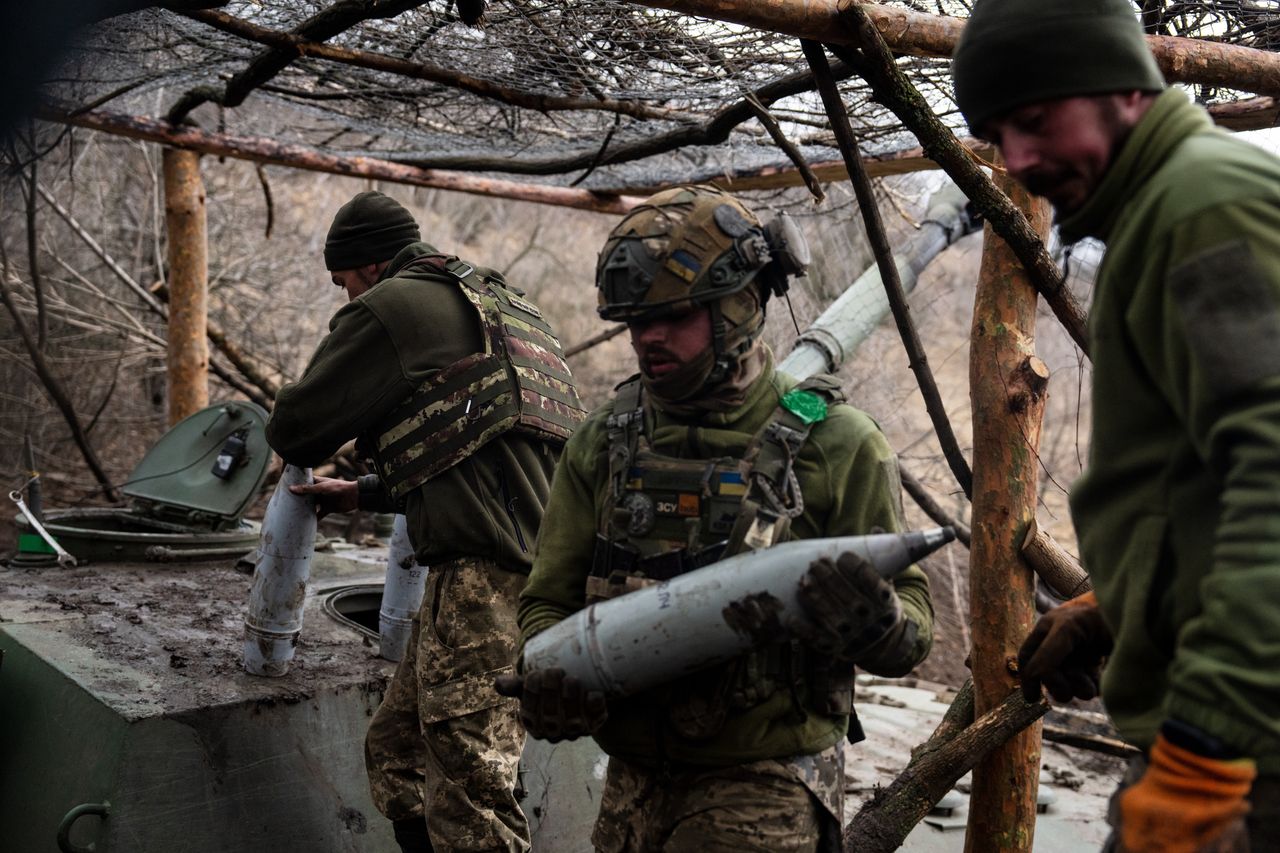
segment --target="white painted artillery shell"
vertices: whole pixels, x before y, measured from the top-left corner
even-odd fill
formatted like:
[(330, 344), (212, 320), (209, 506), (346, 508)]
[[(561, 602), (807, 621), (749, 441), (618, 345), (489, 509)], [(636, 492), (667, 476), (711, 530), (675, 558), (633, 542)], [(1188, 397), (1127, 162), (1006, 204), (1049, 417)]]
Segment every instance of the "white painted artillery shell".
[(762, 551), (741, 554), (659, 584), (588, 607), (528, 640), (523, 651), (524, 672), (557, 667), (580, 680), (587, 688), (615, 696), (630, 695), (733, 658), (756, 645), (752, 638), (728, 625), (722, 611), (731, 602), (762, 593), (777, 599), (781, 628), (790, 629), (806, 617), (796, 598), (799, 583), (813, 561), (822, 557), (834, 559), (846, 551), (855, 551), (872, 563), (883, 577), (890, 578), (955, 537), (951, 528), (936, 528), (906, 533), (791, 541)]
[(317, 526), (314, 498), (289, 493), (288, 486), (313, 482), (311, 470), (286, 465), (268, 506), (262, 526), (259, 548), (260, 557), (255, 570), (248, 611), (245, 621), (244, 664), (246, 671), (254, 675), (278, 677), (288, 672), (301, 628)]
[(387, 660), (398, 661), (403, 658), (410, 639), (412, 620), (421, 606), (428, 568), (418, 564), (407, 531), (407, 518), (397, 513), (389, 543), (389, 552), (384, 590), (379, 614), (380, 656)]

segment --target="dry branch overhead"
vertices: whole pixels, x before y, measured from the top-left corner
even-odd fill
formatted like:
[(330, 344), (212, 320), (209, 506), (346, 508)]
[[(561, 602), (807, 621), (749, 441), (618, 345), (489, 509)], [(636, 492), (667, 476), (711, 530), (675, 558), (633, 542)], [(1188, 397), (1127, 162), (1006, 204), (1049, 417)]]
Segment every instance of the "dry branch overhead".
[(872, 185), (863, 166), (847, 111), (837, 89), (823, 45), (802, 39), (802, 47), (813, 73), (833, 131), (849, 172), (869, 242), (872, 248), (894, 319), (944, 455), (961, 488), (967, 496), (971, 493), (973, 475), (956, 439), (927, 359), (923, 344), (915, 328), (892, 250), (880, 216)]
[(760, 122), (765, 128), (778, 147), (792, 162), (816, 203), (820, 203), (826, 198), (820, 182), (798, 147), (787, 138), (778, 122), (764, 105), (760, 103), (752, 94), (745, 99)]
[(172, 127), (164, 122), (143, 117), (104, 111), (75, 112), (69, 108), (46, 105), (37, 112), (41, 119), (208, 154), (345, 176), (369, 178), (416, 186), (569, 207), (603, 213), (620, 214), (628, 212), (639, 200), (634, 198), (583, 190), (514, 182), (419, 168), (366, 157), (336, 157), (301, 146), (281, 143), (264, 138), (235, 136), (207, 131), (188, 126)]
[(586, 98), (551, 95), (521, 90), (468, 74), (385, 55), (307, 40), (293, 33), (278, 32), (252, 23), (221, 11), (204, 10), (185, 13), (186, 16), (223, 31), (257, 43), (289, 49), (301, 55), (440, 84), (509, 105), (543, 112), (566, 111), (603, 111), (644, 119), (687, 122), (699, 121), (701, 117), (677, 110), (654, 106), (643, 102), (608, 98)]
[[(749, 190), (776, 189), (804, 185), (804, 179), (794, 166), (774, 166), (733, 170), (728, 174), (719, 169), (702, 173), (691, 172), (687, 180), (713, 183), (729, 190)], [(1220, 127), (1235, 132), (1257, 130), (1280, 126), (1280, 98), (1259, 97), (1241, 101), (1213, 104), (1206, 107), (1211, 119)], [(905, 174), (942, 168), (925, 151), (922, 145), (863, 156), (868, 175), (873, 178)], [(848, 173), (843, 161), (824, 161), (811, 162), (810, 169), (820, 182), (836, 182), (848, 180)], [(987, 142), (971, 137), (957, 138), (957, 143), (971, 155), (989, 162), (994, 155), (994, 148)], [(671, 182), (613, 187), (597, 187), (597, 191), (606, 191), (642, 196), (649, 195), (672, 186)]]
[[(176, 102), (167, 115), (168, 122), (176, 126), (184, 121), (193, 109), (205, 103), (212, 102), (224, 107), (238, 107), (254, 89), (273, 78), (301, 55), (292, 45), (282, 45), (265, 50), (253, 58), (244, 70), (232, 77), (220, 88), (213, 86), (199, 86), (187, 92)], [(309, 18), (294, 29), (293, 34), (304, 40), (324, 41), (366, 20), (390, 18), (424, 4), (426, 0), (339, 0)]]
[(844, 832), (845, 849), (862, 853), (889, 853), (900, 848), (908, 835), (956, 781), (992, 751), (1043, 717), (1050, 710), (1047, 702), (1028, 703), (1016, 689), (999, 705), (974, 721), (973, 682), (967, 682), (955, 699), (939, 727), (925, 743), (915, 749), (910, 763), (890, 785), (883, 789), (857, 813)]
[[(915, 56), (950, 58), (965, 23), (963, 19), (923, 13), (903, 8), (860, 3), (855, 0), (774, 0), (752, 3), (717, 0), (628, 0), (639, 5), (669, 10), (831, 44), (856, 45), (859, 40), (842, 19), (842, 14), (855, 7), (864, 13), (894, 52)], [(1186, 83), (1234, 89), (1260, 95), (1280, 96), (1280, 54), (1242, 46), (1168, 36), (1147, 36), (1147, 40), (1168, 82)]]
[[(812, 76), (806, 71), (785, 75), (755, 88), (739, 100), (721, 108), (700, 122), (681, 126), (669, 131), (615, 145), (605, 152), (596, 147), (567, 156), (515, 159), (510, 157), (443, 154), (428, 159), (419, 156), (389, 157), (391, 161), (420, 168), (502, 172), (510, 174), (552, 175), (635, 161), (671, 152), (684, 147), (716, 145), (725, 142), (733, 131), (752, 118), (758, 117), (760, 110), (785, 97), (809, 91), (813, 88)], [(853, 73), (843, 62), (834, 64), (831, 71), (837, 79), (844, 79)]]

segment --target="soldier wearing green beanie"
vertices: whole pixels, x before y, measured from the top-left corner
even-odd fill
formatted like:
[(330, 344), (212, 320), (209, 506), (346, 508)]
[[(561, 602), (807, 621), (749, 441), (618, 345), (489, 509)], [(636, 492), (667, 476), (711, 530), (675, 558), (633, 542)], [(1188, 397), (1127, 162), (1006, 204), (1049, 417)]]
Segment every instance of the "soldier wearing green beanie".
[(1058, 701), (1101, 695), (1121, 735), (1142, 750), (1113, 801), (1111, 850), (1150, 851), (1273, 849), (1280, 834), (1280, 601), (1280, 160), (1213, 127), (1207, 113), (1176, 89), (1166, 89), (1128, 0), (978, 0), (954, 55), (956, 100), (974, 133), (997, 145), (1010, 176), (1053, 203), (1064, 242), (1093, 237), (1107, 244), (1090, 311), (1093, 423), (1089, 465), (1072, 489), (1071, 509), (1094, 591), (1045, 614), (1025, 642), (1019, 655), (1024, 691), (1038, 698), (1042, 683)]
[(374, 803), (393, 824), (396, 839), (405, 853), (432, 851), (523, 851), (529, 849), (529, 827), (513, 793), (524, 737), (516, 703), (493, 692), (492, 678), (511, 669), (518, 639), (515, 614), (561, 445), (583, 414), (558, 342), (537, 307), (507, 284), (498, 271), (474, 266), (420, 241), (419, 227), (408, 210), (381, 192), (362, 192), (338, 210), (325, 242), (324, 258), (333, 282), (349, 296), (301, 377), (280, 390), (266, 431), (270, 445), (287, 461), (298, 466), (317, 466), (353, 437), (378, 472), (352, 481), (322, 478), (293, 492), (315, 494), (320, 512), (372, 509), (405, 513), (418, 564), (429, 567), (426, 592), (406, 651), (366, 737), (366, 762)]

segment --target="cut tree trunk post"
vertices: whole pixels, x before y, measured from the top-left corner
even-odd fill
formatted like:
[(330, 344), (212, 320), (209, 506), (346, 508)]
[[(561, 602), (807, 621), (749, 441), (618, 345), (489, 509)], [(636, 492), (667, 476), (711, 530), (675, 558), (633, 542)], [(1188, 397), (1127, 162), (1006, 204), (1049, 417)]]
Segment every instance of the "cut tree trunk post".
[(1071, 599), (1092, 589), (1090, 579), (1079, 563), (1045, 532), (1038, 527), (1034, 518), (1028, 527), (1021, 545), (1022, 555), (1045, 582), (1060, 598)]
[(207, 301), (208, 279), (205, 192), (199, 169), (199, 153), (166, 147), (163, 153), (166, 223), (167, 227), (170, 301), (168, 329), (168, 370), (169, 426), (173, 424), (209, 405), (209, 353), (207, 337)]
[[(1017, 685), (1016, 652), (1037, 617), (1034, 605), (1035, 576), (1020, 554), (1027, 527), (1035, 518), (1038, 471), (1038, 449), (1048, 376), (1047, 368), (1033, 353), (1037, 293), (1009, 246), (986, 226), (979, 281), (975, 301), (970, 360), (970, 377), (974, 430), (974, 473), (970, 585), (973, 646), (971, 658), (977, 716), (982, 716), (1002, 702)], [(1040, 729), (1038, 723), (992, 752), (975, 767), (965, 852), (1014, 851), (1029, 853), (1033, 841), (1040, 754)], [(1050, 218), (1047, 203), (1034, 199), (1002, 174), (996, 180), (1043, 238), (1049, 231)]]

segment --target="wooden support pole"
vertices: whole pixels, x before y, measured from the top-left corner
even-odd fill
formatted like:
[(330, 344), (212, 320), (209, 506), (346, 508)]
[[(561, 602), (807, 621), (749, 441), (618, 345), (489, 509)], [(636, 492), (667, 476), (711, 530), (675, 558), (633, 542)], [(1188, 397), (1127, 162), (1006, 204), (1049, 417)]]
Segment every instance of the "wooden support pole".
[[(1034, 354), (1034, 330), (1037, 296), (1027, 274), (1008, 245), (987, 224), (975, 303), (970, 358), (971, 397), (974, 425), (974, 478), (970, 583), (973, 648), (971, 656), (976, 712), (980, 717), (1001, 703), (1017, 685), (1015, 654), (1037, 616), (1034, 606), (1035, 577), (1019, 552), (1027, 527), (1035, 518), (1038, 466), (1037, 457), (1048, 376), (1047, 368)], [(1038, 723), (992, 752), (975, 767), (965, 853), (997, 851), (1032, 851), (1040, 753), (1040, 729)], [(1048, 204), (1029, 195), (1002, 174), (996, 180), (1043, 239), (1051, 224)]]
[(169, 275), (170, 305), (168, 327), (168, 414), (170, 426), (208, 405), (209, 391), (208, 381), (209, 355), (207, 336), (207, 301), (208, 279), (205, 192), (199, 169), (199, 153), (166, 147), (163, 152), (163, 164)]

